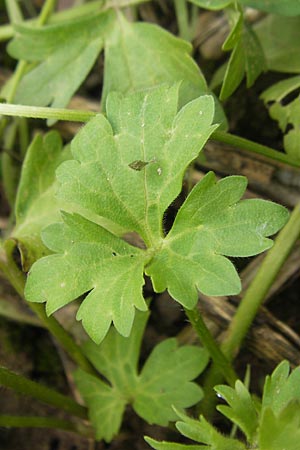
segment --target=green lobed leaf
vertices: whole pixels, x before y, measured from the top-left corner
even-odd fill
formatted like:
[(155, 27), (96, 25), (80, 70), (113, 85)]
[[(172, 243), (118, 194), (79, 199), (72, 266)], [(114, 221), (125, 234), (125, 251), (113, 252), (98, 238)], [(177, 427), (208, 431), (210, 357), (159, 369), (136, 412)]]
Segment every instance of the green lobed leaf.
[(181, 420), (176, 422), (176, 427), (180, 432), (184, 436), (194, 441), (205, 444), (207, 446), (206, 448), (213, 450), (241, 450), (245, 449), (244, 445), (235, 439), (232, 439), (224, 436), (220, 433), (201, 415), (198, 420), (193, 419), (177, 410), (177, 414), (178, 414)]
[(26, 104), (36, 106), (42, 106), (65, 107), (82, 82), (86, 77), (94, 64), (99, 53), (104, 48), (104, 35), (114, 15), (109, 10), (104, 13), (99, 13), (72, 22), (48, 26), (41, 28), (33, 28), (23, 25), (16, 26), (16, 36), (8, 47), (8, 51), (14, 58), (21, 59), (36, 63), (33, 69), (26, 74), (20, 82), (16, 93), (15, 102), (21, 104)]
[(56, 169), (62, 162), (71, 157), (68, 146), (64, 151), (59, 133), (52, 131), (42, 137), (40, 134), (35, 137), (28, 149), (22, 168), (21, 178), (19, 183), (15, 207), (16, 225), (11, 235), (17, 242), (21, 254), (23, 269), (27, 272), (35, 260), (48, 253), (47, 249), (43, 244), (40, 237), (41, 229), (60, 218), (60, 209), (62, 205), (55, 197), (55, 192), (57, 185), (55, 174)]
[(140, 373), (138, 371), (138, 360), (143, 333), (149, 313), (137, 313), (133, 329), (129, 338), (122, 337), (112, 328), (100, 347), (89, 341), (85, 344), (84, 350), (87, 356), (108, 381), (110, 385), (80, 370), (75, 373), (76, 383), (88, 406), (91, 420), (95, 428), (97, 439), (103, 438), (108, 442), (118, 433), (126, 404), (131, 404), (138, 415), (148, 422), (166, 426), (168, 422), (173, 420), (177, 417), (172, 408), (172, 404), (181, 408), (191, 406), (200, 400), (203, 396), (201, 388), (191, 381), (203, 371), (208, 361), (208, 355), (206, 351), (197, 347), (189, 346), (178, 347), (176, 339), (167, 339), (156, 346), (145, 363)]
[(108, 36), (105, 43), (105, 54), (104, 85), (102, 99), (104, 105), (108, 94), (111, 90), (123, 93), (138, 91), (164, 83), (173, 84), (177, 82), (181, 82), (179, 98), (179, 105), (182, 106), (202, 94), (207, 92), (206, 82), (198, 66), (191, 56), (192, 48), (191, 44), (173, 35), (157, 25), (137, 22), (133, 23), (127, 21), (124, 16), (119, 13), (115, 22), (113, 30)]
[[(178, 85), (170, 88), (164, 86), (141, 93), (136, 93), (123, 98), (114, 92), (107, 100), (107, 118), (100, 115), (91, 120), (74, 138), (71, 147), (74, 160), (64, 162), (56, 171), (59, 182), (58, 197), (75, 215), (63, 214), (63, 222), (52, 225), (43, 232), (43, 242), (54, 254), (41, 259), (32, 266), (25, 289), (26, 298), (30, 301), (47, 303), (47, 313), (50, 314), (80, 296), (85, 296), (76, 318), (81, 319), (88, 334), (97, 342), (102, 341), (112, 321), (121, 334), (128, 336), (131, 330), (135, 309), (146, 310), (142, 294), (143, 272), (151, 276), (154, 288), (158, 293), (167, 288), (175, 300), (188, 307), (193, 307), (197, 300), (197, 289), (210, 295), (222, 295), (239, 293), (240, 281), (232, 263), (225, 256), (249, 256), (263, 251), (271, 246), (272, 241), (266, 238), (277, 231), (287, 219), (287, 211), (280, 206), (259, 200), (238, 202), (246, 187), (246, 179), (242, 177), (230, 177), (216, 184), (214, 175), (210, 174), (193, 190), (178, 214), (170, 233), (165, 237), (163, 225), (165, 211), (181, 191), (183, 175), (188, 164), (196, 157), (215, 127), (211, 124), (214, 114), (214, 100), (208, 96), (199, 97), (186, 105), (177, 114)], [(137, 233), (143, 242), (134, 246), (122, 240)]]
[(207, 446), (199, 445), (188, 445), (171, 442), (163, 441), (157, 441), (147, 436), (146, 435), (145, 440), (152, 448), (153, 448), (157, 450), (200, 450), (207, 449)]
[(272, 70), (281, 72), (294, 74), (300, 72), (300, 48), (299, 44), (300, 40), (300, 17), (285, 17), (271, 14), (257, 24), (254, 28), (262, 47), (266, 58), (268, 70)]
[(230, 33), (223, 45), (223, 49), (228, 50), (233, 49), (226, 67), (224, 78), (220, 94), (220, 99), (224, 100), (230, 96), (238, 87), (246, 74), (246, 79), (247, 87), (251, 87), (259, 76), (266, 68), (266, 63), (264, 53), (260, 42), (256, 35), (255, 31), (246, 23), (243, 20), (243, 15), (242, 10), (238, 9), (230, 12), (229, 18), (232, 23)]
[(289, 125), (294, 128), (288, 130), (288, 131), (284, 137), (284, 147), (286, 152), (293, 158), (300, 161), (299, 141), (300, 133), (300, 95), (298, 95), (290, 102), (287, 101), (288, 96), (299, 89), (300, 85), (300, 76), (295, 76), (276, 83), (262, 93), (261, 97), (268, 106), (269, 104), (269, 112), (271, 117), (278, 122), (279, 126), (284, 133)]
[(266, 237), (273, 234), (286, 222), (288, 215), (287, 211), (283, 208), (270, 202), (261, 200), (249, 200), (239, 201), (246, 188), (246, 178), (237, 176), (228, 177), (216, 183), (216, 179), (214, 173), (209, 173), (193, 189), (177, 214), (173, 227), (163, 242), (160, 250), (153, 258), (146, 268), (147, 275), (151, 276), (155, 290), (159, 292), (168, 289), (172, 297), (188, 308), (192, 308), (197, 302), (197, 289), (207, 295), (235, 294), (240, 291), (240, 281), (233, 264), (224, 256), (250, 256), (266, 250), (272, 245), (272, 241)]
[(242, 5), (249, 6), (253, 8), (271, 13), (284, 15), (289, 16), (295, 16), (300, 14), (300, 0), (238, 0)]
[(246, 437), (248, 442), (252, 444), (255, 443), (258, 426), (258, 416), (255, 405), (247, 389), (241, 381), (237, 380), (234, 388), (224, 385), (215, 387), (216, 392), (227, 402), (229, 406), (225, 405), (219, 405), (217, 408), (221, 413), (242, 430)]

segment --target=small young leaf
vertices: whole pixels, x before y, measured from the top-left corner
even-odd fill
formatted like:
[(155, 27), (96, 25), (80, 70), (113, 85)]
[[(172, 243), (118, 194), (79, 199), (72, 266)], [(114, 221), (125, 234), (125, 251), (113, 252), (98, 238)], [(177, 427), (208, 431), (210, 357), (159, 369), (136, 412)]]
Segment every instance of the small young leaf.
[(279, 82), (275, 84), (262, 93), (261, 97), (267, 105), (271, 103), (269, 110), (270, 116), (275, 120), (277, 120), (282, 131), (285, 133), (288, 125), (294, 127), (287, 132), (287, 133), (284, 137), (284, 146), (287, 153), (289, 155), (295, 160), (300, 162), (299, 138), (300, 132), (300, 95), (297, 95), (295, 99), (287, 103), (284, 99), (294, 91), (299, 90), (300, 84), (300, 76), (296, 76)]
[(246, 200), (238, 202), (246, 188), (246, 178), (235, 176), (226, 178), (217, 183), (213, 173), (209, 173), (193, 189), (179, 211), (172, 228), (159, 250), (146, 268), (146, 272), (152, 279), (155, 290), (159, 292), (168, 289), (172, 297), (188, 308), (193, 308), (197, 301), (197, 289), (207, 295), (228, 295), (237, 293), (240, 289), (240, 281), (233, 265), (225, 256), (250, 256), (264, 251), (272, 246), (272, 241), (266, 237), (272, 235), (286, 222), (288, 215), (287, 211), (283, 208), (270, 202), (261, 200)]
[(244, 450), (245, 446), (240, 442), (235, 439), (231, 439), (224, 436), (220, 433), (201, 415), (198, 420), (193, 419), (184, 414), (177, 412), (181, 420), (181, 421), (176, 422), (176, 427), (181, 434), (186, 437), (202, 444), (206, 444), (211, 450)]
[(248, 442), (251, 443), (255, 442), (258, 425), (258, 415), (253, 401), (248, 391), (242, 382), (237, 380), (234, 389), (228, 386), (217, 386), (214, 388), (219, 395), (227, 402), (229, 406), (223, 405), (219, 405), (217, 408), (220, 412), (238, 426), (246, 436)]
[[(137, 313), (132, 333), (129, 338), (122, 337), (112, 328), (100, 347), (89, 341), (87, 342), (84, 349), (87, 356), (110, 383), (110, 386), (91, 375), (87, 374), (81, 370), (77, 371), (75, 377), (77, 385), (86, 402), (90, 412), (90, 417), (95, 428), (97, 439), (103, 438), (108, 442), (118, 432), (125, 406), (130, 403), (138, 414), (148, 422), (166, 426), (169, 421), (175, 420), (176, 416), (172, 408), (172, 403), (180, 408), (192, 406), (202, 398), (202, 391), (200, 387), (191, 381), (203, 371), (208, 361), (208, 356), (206, 351), (197, 347), (189, 346), (178, 347), (176, 339), (168, 339), (156, 346), (143, 367), (139, 375), (138, 370), (138, 360), (142, 336), (148, 317), (148, 313)], [(109, 421), (106, 414), (110, 414)]]
[(42, 228), (60, 219), (60, 211), (61, 205), (55, 197), (55, 191), (57, 187), (57, 183), (55, 177), (55, 171), (60, 164), (65, 160), (71, 158), (69, 148), (63, 150), (60, 136), (57, 132), (53, 131), (46, 134), (44, 138), (40, 135), (37, 135), (29, 147), (23, 164), (21, 177), (17, 193), (15, 209), (16, 221), (16, 225), (11, 235), (17, 241), (19, 249), (21, 253), (23, 269), (27, 272), (35, 260), (48, 253), (46, 247), (42, 244), (40, 236)]

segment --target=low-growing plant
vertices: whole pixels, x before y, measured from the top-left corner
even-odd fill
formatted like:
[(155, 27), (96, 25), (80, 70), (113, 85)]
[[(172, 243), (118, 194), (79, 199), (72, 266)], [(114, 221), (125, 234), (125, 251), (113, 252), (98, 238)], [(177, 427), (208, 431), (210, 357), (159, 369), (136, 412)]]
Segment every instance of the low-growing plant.
[[(286, 48), (274, 47), (267, 30), (278, 33), (276, 22), (289, 27), (293, 55), (300, 53), (293, 43), (300, 14), (299, 2), (199, 0), (173, 0), (181, 39), (157, 25), (131, 19), (137, 17), (142, 0), (91, 1), (61, 12), (54, 12), (55, 0), (46, 0), (37, 19), (24, 21), (19, 2), (7, 0), (6, 7), (12, 25), (0, 27), (0, 40), (10, 39), (7, 52), (19, 61), (14, 73), (2, 89), (0, 111), (4, 116), (16, 116), (12, 121), (2, 117), (1, 130), (6, 151), (2, 159), (2, 182), (11, 211), (9, 224), (3, 234), (0, 251), (1, 272), (78, 367), (73, 376), (84, 405), (0, 366), (0, 384), (59, 408), (74, 417), (67, 420), (46, 417), (0, 416), (0, 426), (60, 428), (108, 442), (119, 434), (127, 404), (145, 422), (166, 427), (173, 421), (180, 433), (198, 444), (159, 442), (147, 436), (146, 441), (155, 449), (192, 449), (209, 448), (217, 450), (250, 448), (295, 450), (298, 446), (300, 386), (299, 367), (289, 374), (289, 362), (282, 362), (265, 381), (262, 399), (251, 395), (236, 373), (232, 363), (268, 291), (300, 233), (299, 205), (290, 216), (285, 207), (263, 199), (243, 199), (247, 186), (247, 178), (237, 175), (220, 179), (211, 171), (192, 186), (189, 170), (210, 138), (232, 144), (297, 167), (299, 163), (299, 97), (282, 105), (283, 99), (299, 88), (299, 76), (294, 76), (269, 87), (262, 95), (272, 118), (278, 121), (284, 136), (284, 153), (229, 133), (226, 115), (220, 102), (232, 96), (246, 75), (247, 88), (252, 86), (262, 72), (272, 69), (297, 74), (300, 68), (294, 60), (286, 59)], [(222, 344), (217, 344), (198, 309), (199, 293), (209, 296), (231, 296), (241, 293), (241, 281), (232, 259), (257, 255), (271, 248), (252, 283), (243, 297)], [(180, 304), (200, 340), (201, 345), (181, 345), (175, 336), (160, 341), (146, 358), (141, 358), (141, 345), (151, 310), (150, 297), (165, 291)], [(193, 31), (200, 9), (222, 10), (230, 28), (222, 50), (231, 53), (227, 62), (216, 71), (210, 88), (191, 54)], [(101, 101), (102, 112), (64, 109), (88, 75), (104, 48), (104, 78)], [(29, 123), (18, 117), (47, 119), (48, 127), (60, 120), (86, 123), (67, 144), (57, 130), (36, 134), (29, 143)], [(70, 334), (53, 314), (75, 300), (77, 317), (86, 333)], [(227, 438), (210, 423), (209, 412), (216, 404), (210, 385), (226, 403), (216, 408), (235, 425)], [(203, 398), (208, 406), (197, 421), (182, 410), (199, 404)], [(265, 12), (259, 22), (251, 23), (248, 18), (249, 7)], [(18, 135), (20, 139), (18, 154), (23, 162), (19, 172), (13, 158)], [(172, 218), (171, 208), (182, 192), (185, 183), (184, 197)], [(202, 390), (197, 379), (206, 369), (206, 382)], [(6, 313), (4, 306), (2, 314), (18, 321), (18, 311)], [(144, 290), (146, 279), (153, 287), (151, 295)], [(274, 244), (271, 239), (282, 228)], [(236, 426), (242, 434), (236, 438)]]

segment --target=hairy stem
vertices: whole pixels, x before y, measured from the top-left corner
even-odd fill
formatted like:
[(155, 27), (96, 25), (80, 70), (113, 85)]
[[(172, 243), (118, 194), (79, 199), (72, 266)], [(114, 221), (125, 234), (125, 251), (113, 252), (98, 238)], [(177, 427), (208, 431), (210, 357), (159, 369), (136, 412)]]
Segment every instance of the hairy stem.
[(69, 397), (61, 394), (52, 389), (46, 387), (40, 384), (30, 380), (23, 376), (15, 373), (4, 367), (0, 367), (0, 385), (13, 389), (17, 393), (32, 397), (49, 405), (54, 406), (71, 414), (83, 419), (87, 419), (87, 412), (86, 408), (82, 406)]
[(43, 417), (29, 416), (18, 416), (0, 415), (0, 427), (6, 427), (29, 428), (53, 428), (68, 431), (74, 432), (85, 437), (94, 437), (91, 429), (82, 423), (77, 423), (65, 420), (54, 418)]
[(189, 23), (188, 13), (186, 1), (184, 0), (174, 0), (174, 3), (177, 21), (179, 30), (179, 34), (181, 38), (186, 40), (190, 42), (192, 38), (191, 33), (191, 29)]
[(278, 273), (300, 235), (300, 203), (294, 209), (288, 222), (278, 235), (273, 246), (266, 255), (255, 277), (250, 285), (238, 307), (235, 315), (229, 326), (226, 337), (222, 344), (221, 348), (229, 360), (233, 359), (237, 353), (255, 317)]
[(196, 307), (192, 310), (185, 309), (185, 312), (190, 322), (197, 334), (201, 342), (208, 351), (214, 363), (222, 374), (228, 383), (233, 386), (238, 377), (237, 376), (231, 364), (224, 354), (220, 349), (207, 327), (198, 308)]
[[(82, 351), (71, 336), (60, 324), (53, 316), (48, 317), (45, 311), (44, 304), (28, 302), (28, 306), (35, 312), (43, 324), (57, 340), (77, 365), (87, 372), (97, 376), (98, 373), (88, 360), (87, 360)], [(24, 298), (25, 276), (21, 270), (18, 267), (15, 262), (12, 254), (16, 245), (13, 240), (7, 240), (4, 245), (4, 248), (0, 249), (0, 269), (6, 278), (22, 298)]]
[(267, 157), (296, 167), (300, 167), (300, 162), (294, 160), (286, 154), (280, 152), (269, 147), (255, 142), (226, 132), (220, 131), (216, 131), (212, 134), (211, 139), (221, 142), (262, 155)]
[(91, 111), (76, 110), (44, 107), (27, 106), (2, 103), (0, 106), (0, 114), (8, 116), (21, 117), (33, 118), (44, 119), (53, 119), (69, 121), (80, 122), (86, 122), (96, 115), (96, 113)]

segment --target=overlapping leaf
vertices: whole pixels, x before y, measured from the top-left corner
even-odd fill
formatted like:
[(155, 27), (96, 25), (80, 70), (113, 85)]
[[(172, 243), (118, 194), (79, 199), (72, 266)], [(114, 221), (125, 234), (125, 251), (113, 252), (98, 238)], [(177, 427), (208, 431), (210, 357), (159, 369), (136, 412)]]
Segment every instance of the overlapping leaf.
[(148, 313), (138, 313), (136, 318), (131, 336), (127, 338), (121, 337), (115, 330), (111, 330), (102, 344), (98, 346), (90, 341), (85, 345), (86, 355), (110, 383), (110, 385), (78, 369), (76, 375), (76, 383), (89, 408), (91, 420), (95, 428), (97, 439), (103, 438), (108, 442), (118, 433), (126, 404), (131, 404), (138, 415), (148, 422), (163, 425), (167, 425), (169, 421), (175, 420), (176, 416), (172, 408), (172, 404), (182, 408), (191, 406), (202, 398), (202, 391), (200, 387), (191, 381), (202, 372), (208, 361), (208, 356), (205, 350), (196, 347), (188, 346), (178, 347), (176, 339), (168, 339), (157, 345), (149, 356), (140, 373), (138, 373), (138, 361), (143, 331), (148, 317)]
[(223, 46), (223, 50), (227, 51), (232, 50), (230, 58), (227, 64), (221, 91), (220, 98), (223, 100), (227, 98), (234, 92), (241, 82), (246, 74), (246, 79), (247, 87), (251, 87), (260, 74), (266, 69), (266, 63), (265, 58), (261, 44), (254, 31), (248, 24), (244, 23), (242, 10), (233, 8), (228, 11), (229, 19), (231, 23), (231, 31)]
[(55, 192), (57, 185), (55, 174), (56, 168), (65, 160), (71, 157), (69, 148), (63, 150), (61, 138), (57, 132), (52, 131), (43, 138), (41, 135), (37, 135), (28, 149), (22, 169), (22, 174), (18, 189), (15, 208), (16, 220), (16, 225), (12, 233), (12, 237), (17, 240), (22, 259), (23, 268), (26, 272), (34, 261), (43, 255), (49, 253), (41, 241), (40, 235), (42, 228), (60, 219), (59, 209), (61, 205), (55, 197)]
[(277, 120), (282, 131), (286, 133), (288, 125), (293, 128), (288, 130), (284, 137), (284, 147), (288, 155), (289, 155), (296, 161), (300, 163), (300, 151), (299, 147), (300, 131), (300, 95), (296, 95), (296, 98), (289, 102), (285, 99), (294, 92), (298, 92), (300, 85), (300, 76), (296, 76), (279, 82), (275, 84), (265, 91), (261, 96), (264, 101), (269, 107), (269, 111), (270, 115), (273, 119)]
[(300, 0), (238, 0), (243, 5), (248, 6), (264, 11), (276, 14), (280, 14), (288, 16), (295, 16), (300, 14)]
[[(197, 302), (197, 289), (209, 295), (236, 294), (240, 289), (240, 280), (233, 266), (226, 256), (249, 256), (266, 250), (273, 242), (265, 237), (274, 234), (287, 220), (287, 211), (280, 206), (259, 200), (238, 202), (246, 187), (246, 179), (242, 177), (229, 177), (216, 184), (214, 174), (209, 174), (193, 190), (182, 207), (169, 234), (165, 238), (163, 230), (164, 212), (180, 192), (184, 172), (187, 166), (197, 155), (213, 130), (214, 102), (210, 96), (203, 96), (189, 103), (177, 113), (178, 85), (171, 88), (164, 87), (123, 97), (117, 94), (110, 94), (107, 104), (107, 119), (100, 115), (91, 120), (72, 141), (73, 160), (64, 162), (56, 172), (60, 184), (58, 196), (72, 210), (81, 213), (73, 215), (63, 214), (63, 223), (51, 225), (43, 234), (44, 244), (57, 254), (40, 259), (31, 269), (25, 291), (28, 301), (47, 302), (47, 313), (51, 313), (80, 296), (85, 295), (77, 316), (91, 337), (97, 342), (102, 341), (112, 321), (121, 334), (129, 336), (136, 308), (142, 310), (146, 308), (142, 295), (143, 271), (151, 276), (154, 288), (158, 292), (168, 289), (173, 298), (190, 309)], [(133, 247), (117, 236), (127, 233), (136, 233), (144, 240), (144, 249)]]
[(55, 107), (65, 107), (91, 69), (99, 53), (104, 45), (104, 36), (114, 15), (109, 10), (104, 13), (99, 13), (72, 22), (39, 28), (33, 28), (22, 25), (16, 26), (16, 37), (9, 45), (8, 50), (10, 54), (16, 58), (22, 59), (39, 64), (22, 79), (17, 90), (15, 101), (22, 104), (41, 106), (51, 105)]

